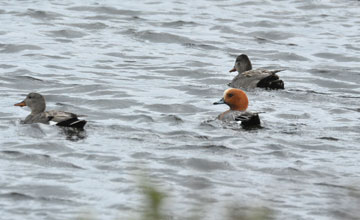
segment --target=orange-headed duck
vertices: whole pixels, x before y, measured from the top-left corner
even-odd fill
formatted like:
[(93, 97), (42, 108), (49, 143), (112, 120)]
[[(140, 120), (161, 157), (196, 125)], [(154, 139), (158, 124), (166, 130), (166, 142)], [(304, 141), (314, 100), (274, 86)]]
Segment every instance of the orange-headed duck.
[(71, 127), (81, 129), (85, 126), (86, 122), (85, 120), (79, 120), (77, 115), (72, 113), (60, 111), (53, 110), (49, 111), (45, 111), (46, 107), (45, 100), (41, 94), (37, 93), (30, 93), (26, 96), (25, 100), (19, 103), (15, 104), (15, 106), (21, 106), (19, 107), (27, 106), (31, 109), (31, 113), (27, 116), (23, 122), (25, 124), (40, 123), (49, 124), (50, 121), (56, 122), (58, 126)]
[(225, 91), (222, 99), (217, 102), (213, 103), (214, 105), (221, 104), (226, 104), (231, 108), (218, 116), (218, 119), (226, 122), (237, 121), (241, 121), (241, 126), (245, 128), (246, 127), (260, 126), (260, 119), (257, 113), (253, 113), (246, 111), (246, 110), (248, 106), (248, 98), (245, 92), (240, 89), (232, 88), (230, 88), (226, 90)]
[(284, 89), (284, 82), (278, 78), (280, 77), (276, 73), (284, 70), (271, 70), (260, 69), (252, 70), (252, 65), (247, 55), (241, 53), (236, 59), (234, 67), (229, 72), (237, 71), (238, 75), (233, 78), (232, 82), (227, 85), (233, 88), (242, 88), (247, 89), (259, 87), (259, 88), (274, 89)]

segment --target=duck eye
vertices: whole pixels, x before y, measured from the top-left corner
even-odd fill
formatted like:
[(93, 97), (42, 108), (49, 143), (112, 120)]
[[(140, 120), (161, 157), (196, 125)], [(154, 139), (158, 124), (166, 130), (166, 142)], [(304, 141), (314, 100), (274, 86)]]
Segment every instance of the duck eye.
[(229, 94), (228, 95), (229, 98), (233, 97), (233, 94), (231, 93)]

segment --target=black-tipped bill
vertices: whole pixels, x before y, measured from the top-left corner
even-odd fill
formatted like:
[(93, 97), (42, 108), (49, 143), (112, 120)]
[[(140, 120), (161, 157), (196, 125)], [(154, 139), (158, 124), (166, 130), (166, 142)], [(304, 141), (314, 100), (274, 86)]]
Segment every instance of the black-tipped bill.
[(224, 98), (222, 98), (218, 101), (213, 103), (215, 105), (222, 104), (226, 104)]

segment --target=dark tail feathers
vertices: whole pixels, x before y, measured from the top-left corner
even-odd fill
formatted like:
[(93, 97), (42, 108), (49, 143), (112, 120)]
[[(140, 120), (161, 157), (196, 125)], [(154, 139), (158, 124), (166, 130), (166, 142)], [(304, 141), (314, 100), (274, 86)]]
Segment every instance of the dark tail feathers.
[[(284, 89), (284, 82), (278, 78), (280, 77), (274, 73), (273, 74), (264, 78), (258, 82), (257, 87), (269, 89)], [(279, 72), (278, 70), (277, 72)]]
[(242, 115), (238, 117), (236, 117), (235, 121), (241, 121), (241, 126), (246, 129), (247, 128), (261, 127), (260, 126), (261, 122), (258, 114), (253, 114), (251, 115)]
[(83, 129), (85, 125), (88, 122), (84, 120), (80, 120), (77, 118), (73, 118), (60, 122), (56, 124), (57, 126), (70, 127), (74, 128)]

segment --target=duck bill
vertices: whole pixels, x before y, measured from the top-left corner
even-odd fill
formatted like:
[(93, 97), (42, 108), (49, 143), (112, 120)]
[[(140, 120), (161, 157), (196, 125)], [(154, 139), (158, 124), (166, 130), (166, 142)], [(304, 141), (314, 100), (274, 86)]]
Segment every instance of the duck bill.
[(228, 72), (235, 72), (236, 70), (236, 68), (234, 67)]
[(14, 106), (18, 106), (22, 107), (26, 106), (26, 105), (25, 101), (22, 101), (22, 102), (14, 104)]
[(219, 101), (212, 103), (215, 105), (222, 104), (226, 104), (224, 98), (220, 99)]

